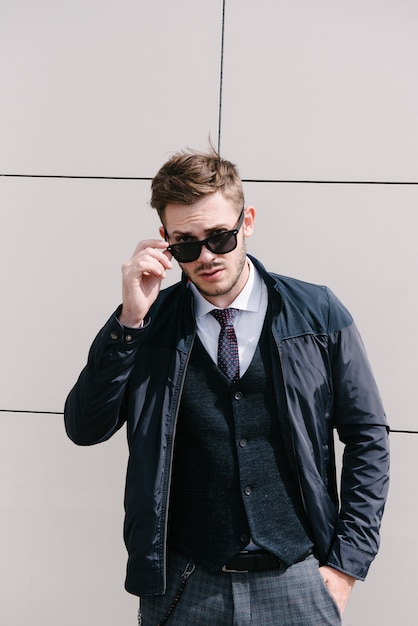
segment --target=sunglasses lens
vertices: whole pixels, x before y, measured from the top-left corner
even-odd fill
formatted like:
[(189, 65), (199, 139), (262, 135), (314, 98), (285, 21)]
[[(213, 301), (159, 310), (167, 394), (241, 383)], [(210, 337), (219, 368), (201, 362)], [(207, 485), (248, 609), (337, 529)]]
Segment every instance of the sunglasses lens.
[(234, 250), (237, 244), (236, 233), (229, 231), (212, 237), (207, 241), (207, 246), (210, 251), (216, 254), (224, 254)]
[(196, 242), (186, 242), (184, 243), (171, 245), (170, 248), (171, 253), (178, 262), (183, 263), (191, 262), (195, 260), (199, 257), (201, 249), (201, 245)]

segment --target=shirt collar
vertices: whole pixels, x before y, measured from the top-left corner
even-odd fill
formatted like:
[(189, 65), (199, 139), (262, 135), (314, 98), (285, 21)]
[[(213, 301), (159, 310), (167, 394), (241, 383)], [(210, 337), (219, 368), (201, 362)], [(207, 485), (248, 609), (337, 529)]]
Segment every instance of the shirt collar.
[[(231, 308), (235, 308), (241, 310), (253, 312), (257, 312), (258, 310), (262, 289), (262, 279), (260, 275), (256, 270), (251, 260), (247, 256), (247, 261), (249, 265), (249, 277), (244, 287), (235, 299), (230, 305)], [(196, 319), (205, 315), (216, 307), (202, 296), (193, 283), (190, 283), (190, 287), (194, 296), (194, 310)]]

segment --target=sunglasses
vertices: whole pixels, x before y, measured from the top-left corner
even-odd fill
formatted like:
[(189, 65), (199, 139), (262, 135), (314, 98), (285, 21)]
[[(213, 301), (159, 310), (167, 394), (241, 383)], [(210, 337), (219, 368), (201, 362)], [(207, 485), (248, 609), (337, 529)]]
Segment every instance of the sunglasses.
[[(234, 250), (237, 246), (237, 235), (242, 225), (244, 217), (244, 207), (243, 207), (236, 226), (233, 230), (225, 231), (207, 238), (203, 240), (183, 242), (170, 245), (167, 249), (178, 262), (182, 263), (186, 263), (194, 261), (198, 259), (201, 253), (202, 246), (204, 246), (211, 252), (215, 254), (225, 254)], [(165, 230), (166, 240), (168, 236)]]

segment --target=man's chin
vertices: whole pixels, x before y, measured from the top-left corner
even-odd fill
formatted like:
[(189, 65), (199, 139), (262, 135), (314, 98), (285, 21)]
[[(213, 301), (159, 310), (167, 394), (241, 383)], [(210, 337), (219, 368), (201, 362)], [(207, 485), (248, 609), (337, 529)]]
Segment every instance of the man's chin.
[(231, 289), (230, 287), (221, 286), (221, 285), (202, 283), (200, 281), (196, 282), (193, 282), (199, 292), (205, 297), (211, 297), (222, 296), (228, 294)]

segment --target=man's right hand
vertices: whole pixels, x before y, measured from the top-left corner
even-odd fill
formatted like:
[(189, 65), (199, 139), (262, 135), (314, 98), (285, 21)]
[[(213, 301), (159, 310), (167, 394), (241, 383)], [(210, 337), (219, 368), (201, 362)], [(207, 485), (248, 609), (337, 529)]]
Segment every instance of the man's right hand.
[(144, 240), (138, 244), (130, 260), (122, 265), (122, 289), (123, 305), (119, 320), (122, 325), (132, 328), (138, 328), (142, 322), (159, 293), (162, 281), (166, 275), (166, 270), (172, 269), (171, 254), (165, 250), (169, 244), (162, 240)]

